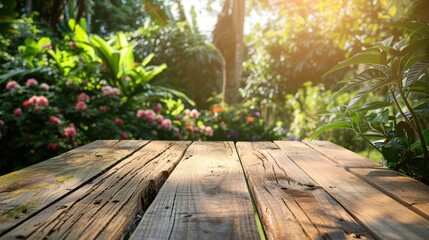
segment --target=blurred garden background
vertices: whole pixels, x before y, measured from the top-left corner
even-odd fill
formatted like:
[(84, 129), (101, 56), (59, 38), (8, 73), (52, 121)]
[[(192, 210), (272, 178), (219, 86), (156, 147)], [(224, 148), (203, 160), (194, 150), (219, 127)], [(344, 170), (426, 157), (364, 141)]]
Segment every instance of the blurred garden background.
[(97, 139), (135, 139), (241, 141), (322, 139), (331, 141), (423, 181), (429, 176), (429, 160), (427, 150), (429, 139), (428, 75), (429, 57), (429, 1), (423, 0), (262, 0), (157, 0), (0, 0), (0, 175), (46, 159)]

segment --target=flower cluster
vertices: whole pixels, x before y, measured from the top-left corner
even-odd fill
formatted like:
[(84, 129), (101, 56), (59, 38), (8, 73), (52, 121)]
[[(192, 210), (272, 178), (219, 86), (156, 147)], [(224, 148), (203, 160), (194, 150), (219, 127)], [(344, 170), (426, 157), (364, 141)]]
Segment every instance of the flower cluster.
[(13, 80), (6, 82), (4, 90), (0, 90), (0, 150), (2, 157), (12, 160), (4, 168), (11, 168), (16, 165), (23, 164), (25, 162), (13, 162), (25, 158), (27, 162), (38, 161), (54, 156), (66, 150), (77, 146), (76, 137), (77, 130), (63, 114), (64, 111), (58, 107), (58, 100), (63, 99), (55, 94), (54, 89), (47, 83), (43, 82), (39, 85), (39, 81), (34, 78), (30, 78), (21, 84)]
[(101, 88), (102, 94), (102, 96), (116, 96), (121, 94), (120, 90), (117, 88), (116, 88), (109, 86), (104, 86)]
[(49, 103), (48, 99), (44, 96), (32, 96), (32, 97), (25, 101), (24, 100), (23, 106), (25, 106), (27, 108), (34, 105), (35, 109), (39, 109), (41, 107), (46, 107), (50, 104)]

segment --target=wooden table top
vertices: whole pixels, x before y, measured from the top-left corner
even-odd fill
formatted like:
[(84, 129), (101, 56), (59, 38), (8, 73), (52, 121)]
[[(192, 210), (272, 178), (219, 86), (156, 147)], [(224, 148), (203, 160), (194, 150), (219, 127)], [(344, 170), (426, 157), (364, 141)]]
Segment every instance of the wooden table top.
[(301, 142), (291, 141), (263, 142), (212, 142), (107, 140), (94, 142), (32, 166), (0, 177), (0, 239), (217, 239), (429, 239), (429, 186), (379, 165), (341, 147), (326, 141)]

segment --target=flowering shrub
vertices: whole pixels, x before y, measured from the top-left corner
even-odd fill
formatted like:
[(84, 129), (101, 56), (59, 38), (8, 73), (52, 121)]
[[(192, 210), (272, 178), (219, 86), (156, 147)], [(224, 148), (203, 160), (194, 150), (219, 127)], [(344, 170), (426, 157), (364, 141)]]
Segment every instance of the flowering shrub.
[(224, 140), (271, 140), (278, 137), (272, 129), (264, 125), (257, 112), (252, 113), (226, 110), (216, 107), (209, 111), (199, 111), (195, 109), (186, 109), (181, 99), (188, 103), (193, 103), (185, 95), (173, 90), (148, 83), (164, 69), (165, 65), (158, 67), (146, 66), (153, 56), (149, 56), (141, 63), (134, 63), (132, 48), (126, 41), (123, 34), (119, 34), (113, 39), (122, 44), (119, 49), (117, 44), (110, 44), (98, 36), (89, 36), (76, 24), (73, 35), (66, 35), (63, 40), (55, 43), (48, 38), (43, 37), (37, 41), (29, 39), (18, 49), (19, 53), (14, 56), (4, 51), (2, 57), (8, 61), (0, 62), (0, 174), (46, 159), (78, 146), (100, 139), (149, 139)]
[(72, 124), (69, 127), (68, 122), (60, 112), (59, 108), (55, 106), (55, 102), (58, 100), (53, 91), (56, 87), (50, 87), (45, 83), (40, 84), (34, 79), (28, 79), (22, 86), (15, 81), (10, 81), (4, 86), (3, 84), (0, 96), (0, 147), (1, 159), (0, 164), (3, 171), (18, 167), (23, 163), (28, 164), (33, 163), (60, 153), (77, 146), (76, 138), (76, 132)]

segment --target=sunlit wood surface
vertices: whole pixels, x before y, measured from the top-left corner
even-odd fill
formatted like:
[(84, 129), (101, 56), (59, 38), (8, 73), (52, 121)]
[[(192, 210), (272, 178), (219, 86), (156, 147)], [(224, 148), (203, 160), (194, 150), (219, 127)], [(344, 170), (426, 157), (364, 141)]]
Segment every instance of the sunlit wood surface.
[(306, 142), (279, 141), (273, 142), (237, 142), (135, 141), (97, 141), (43, 162), (0, 177), (0, 239), (258, 239), (262, 238), (273, 239), (429, 239), (429, 186), (376, 164), (352, 152), (329, 142), (322, 141)]

